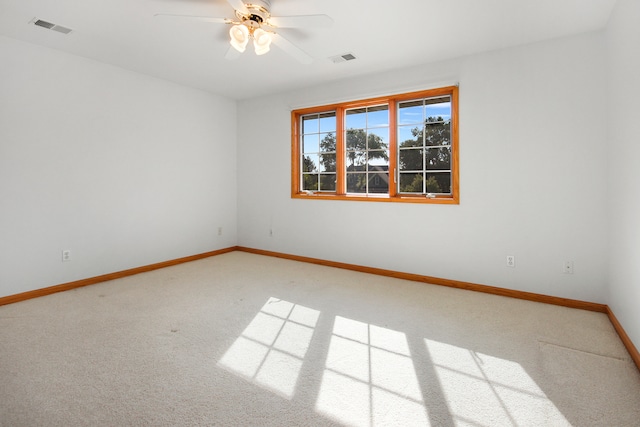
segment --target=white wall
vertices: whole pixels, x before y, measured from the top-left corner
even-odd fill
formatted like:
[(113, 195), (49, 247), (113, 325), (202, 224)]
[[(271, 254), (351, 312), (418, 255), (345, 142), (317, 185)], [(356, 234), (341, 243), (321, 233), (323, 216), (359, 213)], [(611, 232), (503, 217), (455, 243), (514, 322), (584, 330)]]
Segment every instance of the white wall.
[(640, 58), (637, 51), (640, 46), (640, 3), (636, 0), (619, 0), (611, 16), (607, 31), (609, 111), (609, 130), (608, 135), (609, 171), (610, 243), (609, 253), (610, 261), (609, 287), (610, 291), (608, 303), (636, 346), (640, 349), (640, 198), (640, 88)]
[[(619, 0), (605, 34), (595, 33), (355, 79), (240, 103), (236, 114), (236, 102), (93, 61), (0, 36), (0, 296), (8, 295), (239, 244), (251, 247), (610, 304), (634, 342), (640, 342), (640, 203), (636, 198), (640, 185), (640, 120), (640, 60), (635, 51), (640, 42), (640, 4), (632, 0)], [(290, 199), (290, 110), (294, 108), (427, 88), (460, 82), (461, 205), (447, 206)], [(575, 275), (560, 274), (563, 260), (575, 261)], [(516, 269), (505, 268), (505, 255), (516, 255)], [(72, 262), (60, 261), (61, 249), (72, 249)], [(236, 122), (238, 166), (236, 172)]]
[[(606, 110), (604, 34), (591, 34), (478, 55), (457, 60), (348, 80), (296, 92), (239, 102), (238, 117), (252, 118), (238, 128), (238, 190), (239, 245), (318, 258), (591, 301), (605, 302), (607, 257), (606, 170), (605, 125)], [(461, 205), (426, 205), (290, 199), (290, 109), (300, 107), (432, 87), (453, 82), (460, 82), (460, 123)], [(575, 275), (560, 273), (563, 260), (574, 261)], [(516, 268), (505, 267), (505, 255), (516, 255)]]
[[(235, 245), (236, 241), (236, 102), (93, 61), (0, 36), (0, 220), (0, 296), (8, 295)], [(61, 263), (61, 249), (72, 249), (72, 262)], [(216, 235), (219, 226), (223, 227), (223, 236)]]

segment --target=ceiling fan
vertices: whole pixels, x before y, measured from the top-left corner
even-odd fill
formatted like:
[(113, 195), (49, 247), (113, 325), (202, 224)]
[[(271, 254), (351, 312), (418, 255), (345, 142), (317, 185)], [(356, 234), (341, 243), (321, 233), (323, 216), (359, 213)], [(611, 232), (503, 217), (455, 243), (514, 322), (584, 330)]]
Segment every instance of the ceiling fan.
[(235, 19), (201, 16), (166, 14), (155, 14), (156, 17), (166, 17), (196, 20), (213, 23), (218, 23), (232, 25), (229, 32), (230, 38), (230, 47), (225, 56), (228, 59), (234, 59), (244, 52), (249, 41), (253, 40), (256, 55), (261, 55), (268, 52), (272, 42), (280, 48), (304, 64), (312, 63), (313, 58), (277, 32), (278, 28), (325, 28), (333, 26), (333, 19), (326, 15), (303, 15), (275, 17), (270, 14), (271, 0), (248, 0), (246, 4), (241, 0), (226, 0), (235, 9)]

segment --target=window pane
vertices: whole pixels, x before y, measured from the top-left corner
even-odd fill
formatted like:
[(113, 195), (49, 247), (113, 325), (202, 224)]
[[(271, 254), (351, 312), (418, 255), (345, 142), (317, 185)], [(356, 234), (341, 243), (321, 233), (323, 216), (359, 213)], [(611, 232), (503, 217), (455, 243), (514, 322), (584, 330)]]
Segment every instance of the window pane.
[(369, 193), (388, 193), (389, 187), (389, 177), (388, 173), (369, 173), (368, 175)]
[(441, 120), (447, 120), (451, 118), (451, 108), (450, 97), (445, 97), (428, 99), (425, 101), (426, 105), (426, 117), (427, 119), (431, 118)]
[(451, 170), (451, 152), (450, 147), (443, 147), (441, 148), (434, 148), (428, 149), (427, 154), (427, 169), (432, 170)]
[(400, 173), (400, 192), (415, 193), (423, 193), (423, 173)]
[(325, 152), (336, 152), (336, 138), (334, 133), (328, 133), (326, 134), (320, 134), (320, 151)]
[(389, 136), (389, 127), (384, 128), (372, 129), (368, 131), (367, 142), (367, 149), (379, 149), (386, 148), (388, 144)]
[(346, 146), (347, 150), (362, 150), (366, 149), (366, 131), (362, 129), (349, 129), (346, 133)]
[(389, 162), (389, 157), (387, 151), (379, 150), (373, 151), (368, 151), (368, 164), (371, 165), (379, 165), (377, 166), (383, 165), (388, 168)]
[(319, 115), (320, 119), (319, 127), (319, 131), (324, 133), (331, 132), (336, 132), (336, 112), (330, 112), (328, 113), (324, 113)]
[(319, 156), (320, 164), (320, 172), (336, 172), (336, 153), (328, 153), (326, 154), (322, 154)]
[(336, 175), (334, 174), (321, 174), (320, 177), (320, 191), (335, 191), (336, 189)]
[(435, 173), (433, 174), (427, 174), (427, 179), (426, 184), (428, 193), (451, 193), (451, 177), (450, 173)]
[(318, 170), (319, 160), (318, 155), (316, 154), (313, 154), (309, 155), (303, 155), (302, 170), (304, 172), (314, 172)]
[(314, 134), (310, 135), (304, 135), (303, 138), (303, 152), (306, 153), (316, 153), (320, 151), (319, 148), (319, 139), (317, 134)]
[(450, 145), (451, 138), (450, 133), (450, 122), (443, 123), (435, 123), (431, 124), (427, 123), (424, 128), (426, 144), (430, 146), (445, 145)]
[(401, 149), (399, 152), (399, 166), (400, 170), (415, 171), (424, 171), (423, 158), (423, 149)]
[(366, 128), (366, 108), (355, 109), (347, 110), (346, 113), (345, 127), (348, 129), (352, 128), (355, 129), (362, 129)]
[(423, 146), (422, 138), (422, 134), (417, 127), (404, 126), (398, 129), (398, 143), (400, 147), (417, 146)]
[[(439, 96), (437, 97), (398, 103), (398, 116), (400, 125), (398, 129), (398, 166), (400, 173), (398, 188), (398, 192), (421, 193), (449, 193), (451, 177), (451, 96)], [(442, 173), (425, 173), (428, 171), (445, 171)], [(422, 147), (424, 142), (424, 147), (430, 147), (425, 151)], [(421, 114), (420, 121), (415, 120)], [(411, 127), (412, 121), (416, 124)]]
[(303, 191), (313, 191), (318, 190), (318, 175), (316, 174), (303, 174)]
[(366, 193), (366, 173), (347, 173), (347, 193)]
[(302, 117), (302, 134), (316, 133), (320, 132), (319, 131), (319, 122), (317, 113), (312, 115)]
[(424, 120), (423, 115), (423, 100), (416, 101), (412, 101), (399, 103), (398, 120), (398, 125), (411, 124), (422, 124)]
[[(389, 154), (388, 150), (389, 140), (389, 105), (376, 106), (352, 109), (346, 111), (346, 150), (345, 157), (347, 189), (348, 193), (388, 192)], [(367, 171), (379, 173), (366, 174)], [(353, 172), (364, 172), (359, 174)]]
[(366, 151), (349, 151), (346, 153), (347, 169), (352, 171), (355, 170), (365, 170), (364, 166), (366, 163)]
[(389, 127), (388, 105), (384, 105), (382, 106), (368, 107), (367, 122), (367, 128), (378, 127)]

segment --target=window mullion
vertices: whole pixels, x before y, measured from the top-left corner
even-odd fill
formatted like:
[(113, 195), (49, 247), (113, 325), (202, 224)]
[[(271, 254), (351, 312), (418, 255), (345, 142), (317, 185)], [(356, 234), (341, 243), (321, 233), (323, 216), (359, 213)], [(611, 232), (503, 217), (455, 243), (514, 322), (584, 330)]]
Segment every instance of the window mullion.
[(389, 197), (395, 197), (397, 193), (396, 171), (397, 165), (397, 110), (396, 102), (394, 99), (390, 99), (388, 103), (389, 113), (389, 166), (388, 170), (389, 174)]
[(300, 193), (302, 189), (302, 185), (301, 154), (302, 151), (300, 139), (300, 125), (301, 115), (294, 112), (293, 111), (291, 117), (292, 149), (292, 160), (291, 175), (292, 183), (296, 183), (292, 187), (292, 196)]
[(451, 145), (451, 167), (450, 165), (451, 173), (451, 192), (456, 198), (456, 202), (459, 203), (459, 170), (458, 172), (459, 164), (459, 145), (458, 111), (458, 91), (456, 86), (451, 92)]
[(345, 161), (346, 157), (345, 138), (344, 122), (345, 123), (344, 117), (345, 111), (341, 106), (336, 109), (336, 181), (336, 193), (339, 195), (346, 195), (346, 174)]

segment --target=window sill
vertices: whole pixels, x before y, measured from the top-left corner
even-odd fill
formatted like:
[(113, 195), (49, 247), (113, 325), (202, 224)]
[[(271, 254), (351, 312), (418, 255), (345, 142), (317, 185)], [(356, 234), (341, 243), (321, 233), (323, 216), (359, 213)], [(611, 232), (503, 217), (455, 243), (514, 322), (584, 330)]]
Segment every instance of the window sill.
[(418, 195), (414, 195), (390, 196), (385, 194), (377, 195), (364, 195), (352, 194), (340, 195), (333, 193), (324, 193), (320, 192), (314, 193), (305, 193), (294, 193), (291, 197), (295, 199), (337, 200), (344, 201), (384, 202), (401, 203), (443, 204), (459, 204), (459, 199), (451, 196), (441, 196), (429, 197)]

